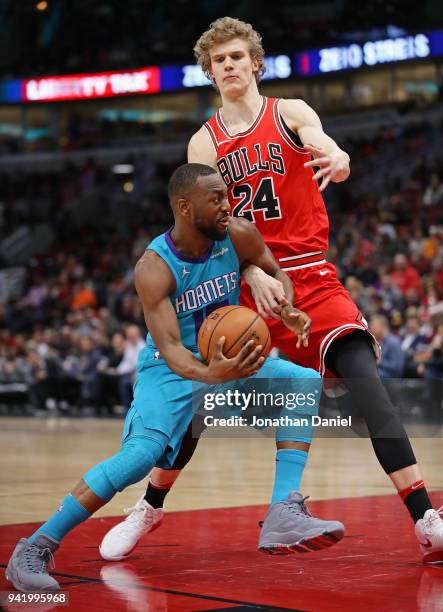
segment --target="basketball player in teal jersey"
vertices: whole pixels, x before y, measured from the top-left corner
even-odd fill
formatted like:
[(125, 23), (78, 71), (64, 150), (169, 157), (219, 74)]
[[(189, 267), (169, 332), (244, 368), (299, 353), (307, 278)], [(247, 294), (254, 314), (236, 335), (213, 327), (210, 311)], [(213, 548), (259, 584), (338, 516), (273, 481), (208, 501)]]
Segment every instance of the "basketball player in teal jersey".
[[(135, 284), (142, 303), (149, 332), (146, 346), (139, 358), (133, 402), (125, 421), (120, 451), (89, 470), (48, 520), (27, 539), (22, 538), (17, 545), (7, 566), (6, 577), (19, 591), (59, 590), (59, 584), (48, 572), (48, 564), (64, 536), (110, 500), (119, 491), (143, 479), (155, 465), (172, 467), (192, 417), (193, 380), (212, 385), (259, 375), (263, 378), (301, 378), (319, 388), (320, 378), (315, 371), (302, 368), (284, 360), (260, 357), (263, 346), (253, 347), (252, 340), (231, 360), (222, 354), (223, 338), (218, 341), (214, 354), (208, 365), (201, 362), (197, 350), (196, 329), (208, 311), (226, 304), (238, 304), (240, 268), (252, 263), (281, 280), (286, 291), (286, 301), (281, 312), (282, 318), (298, 337), (299, 342), (307, 343), (310, 321), (305, 314), (291, 307), (293, 290), (284, 273), (280, 270), (256, 229), (245, 220), (231, 220), (225, 187), (215, 169), (199, 164), (185, 164), (174, 171), (169, 184), (169, 194), (175, 220), (174, 228), (153, 241), (135, 267)], [(343, 524), (333, 521), (321, 521), (300, 510), (298, 518), (298, 531), (288, 545), (317, 549), (338, 541), (344, 534)], [(294, 428), (280, 427), (277, 432), (277, 440), (299, 440), (308, 446), (311, 439)], [(298, 467), (294, 464), (294, 472), (301, 472), (304, 466), (303, 456)]]

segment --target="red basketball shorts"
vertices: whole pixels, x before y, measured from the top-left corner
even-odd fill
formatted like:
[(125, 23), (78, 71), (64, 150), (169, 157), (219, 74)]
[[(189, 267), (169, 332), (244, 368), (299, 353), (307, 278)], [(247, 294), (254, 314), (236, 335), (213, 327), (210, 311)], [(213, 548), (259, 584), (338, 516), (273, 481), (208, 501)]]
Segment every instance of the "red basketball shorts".
[[(332, 343), (338, 338), (350, 333), (355, 330), (363, 330), (369, 333), (373, 342), (374, 350), (377, 357), (379, 353), (378, 343), (368, 330), (367, 323), (348, 293), (338, 279), (335, 268), (332, 264), (326, 262), (322, 254), (319, 262), (305, 264), (306, 259), (301, 257), (297, 258), (297, 264), (283, 268), (290, 277), (294, 288), (294, 306), (308, 314), (312, 320), (312, 324), (308, 347), (296, 348), (296, 337), (281, 321), (273, 319), (266, 320), (271, 332), (272, 346), (276, 347), (285, 354), (287, 358), (302, 366), (317, 370), (323, 376), (332, 376), (325, 368), (325, 356)], [(252, 297), (248, 286), (243, 282), (240, 301), (242, 305), (255, 309), (255, 303)]]

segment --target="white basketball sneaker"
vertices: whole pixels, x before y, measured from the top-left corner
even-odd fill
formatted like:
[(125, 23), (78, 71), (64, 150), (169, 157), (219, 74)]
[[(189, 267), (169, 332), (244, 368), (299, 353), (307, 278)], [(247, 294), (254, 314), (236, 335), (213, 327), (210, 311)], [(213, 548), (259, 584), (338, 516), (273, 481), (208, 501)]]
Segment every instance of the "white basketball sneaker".
[(417, 521), (415, 528), (415, 533), (420, 545), (421, 550), (423, 554), (423, 561), (426, 563), (443, 563), (443, 521), (441, 517), (443, 516), (443, 506), (437, 510), (431, 509), (427, 510), (423, 518)]
[(110, 561), (117, 561), (127, 558), (135, 547), (142, 536), (158, 528), (164, 516), (164, 508), (155, 509), (142, 497), (138, 501), (134, 507), (123, 511), (128, 514), (125, 520), (114, 526), (104, 537), (99, 548), (100, 554), (103, 559)]

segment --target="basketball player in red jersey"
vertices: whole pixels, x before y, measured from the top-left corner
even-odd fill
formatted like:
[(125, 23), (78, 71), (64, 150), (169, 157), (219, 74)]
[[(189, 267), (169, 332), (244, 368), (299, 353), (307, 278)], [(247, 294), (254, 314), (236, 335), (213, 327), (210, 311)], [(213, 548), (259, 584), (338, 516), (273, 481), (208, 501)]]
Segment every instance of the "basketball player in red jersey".
[[(227, 187), (233, 215), (244, 217), (256, 225), (280, 265), (292, 278), (295, 296), (294, 305), (308, 314), (312, 320), (309, 346), (297, 348), (293, 337), (278, 318), (281, 288), (256, 269), (249, 269), (247, 280), (252, 292), (245, 286), (242, 293), (242, 303), (272, 317), (269, 321), (273, 344), (298, 364), (316, 369), (323, 375), (340, 377), (345, 383), (356, 412), (365, 418), (377, 458), (399, 493), (415, 524), (415, 530), (425, 561), (433, 563), (443, 562), (443, 522), (440, 517), (442, 509), (433, 510), (413, 452), (405, 431), (378, 376), (376, 362), (378, 347), (357, 307), (337, 278), (334, 266), (326, 261), (324, 253), (328, 248), (328, 217), (321, 194), (330, 182), (342, 182), (350, 176), (349, 156), (324, 132), (319, 117), (303, 100), (270, 99), (260, 95), (258, 85), (264, 69), (264, 53), (259, 35), (250, 25), (226, 16), (214, 22), (198, 41), (194, 50), (197, 60), (220, 93), (222, 104), (220, 110), (189, 140), (188, 161), (204, 163), (218, 169)], [(196, 441), (190, 437), (183, 446), (183, 459), (172, 472), (154, 469), (145, 499), (161, 501), (195, 448)]]

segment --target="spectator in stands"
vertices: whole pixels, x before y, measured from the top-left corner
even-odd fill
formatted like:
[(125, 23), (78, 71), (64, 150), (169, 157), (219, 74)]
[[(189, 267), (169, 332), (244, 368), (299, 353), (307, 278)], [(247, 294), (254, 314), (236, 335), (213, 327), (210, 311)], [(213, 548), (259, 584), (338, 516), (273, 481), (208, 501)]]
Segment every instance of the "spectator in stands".
[(431, 176), (430, 182), (428, 186), (425, 191), (423, 198), (423, 202), (425, 206), (432, 206), (437, 205), (443, 203), (443, 185), (438, 174), (434, 172)]
[(48, 295), (48, 286), (44, 282), (42, 278), (38, 276), (24, 297), (21, 301), (22, 305), (31, 307), (36, 309), (42, 306)]
[(403, 335), (403, 339), (401, 343), (401, 348), (405, 357), (405, 377), (414, 377), (418, 376), (417, 366), (418, 365), (415, 359), (415, 354), (418, 350), (422, 350), (428, 343), (428, 339), (425, 335), (421, 333), (420, 326), (420, 320), (417, 314), (412, 313), (407, 316), (405, 328)]
[(99, 375), (100, 393), (102, 404), (108, 414), (114, 414), (113, 407), (121, 402), (119, 387), (119, 381), (120, 377), (117, 370), (118, 366), (122, 362), (125, 348), (125, 337), (118, 332), (113, 334), (112, 338), (111, 345), (104, 353), (103, 357), (97, 366), (97, 371)]
[(380, 296), (371, 288), (365, 292), (368, 299), (365, 306), (364, 311), (365, 315), (370, 318), (376, 315), (381, 314), (388, 316), (389, 312), (384, 309), (382, 300)]
[(425, 378), (434, 379), (443, 379), (443, 324), (438, 324), (437, 331), (432, 340), (430, 348), (431, 350), (429, 358), (422, 364), (419, 370), (424, 376)]
[(391, 277), (387, 272), (380, 275), (380, 287), (378, 290), (378, 294), (382, 300), (384, 310), (388, 311), (388, 312), (394, 309), (401, 310), (404, 308), (404, 300), (399, 288), (395, 285)]
[(347, 276), (344, 280), (344, 285), (346, 289), (349, 293), (353, 301), (358, 305), (361, 310), (364, 310), (367, 304), (367, 300), (365, 298), (364, 287), (362, 282), (354, 276)]
[[(41, 412), (46, 410), (46, 401), (48, 398), (48, 388), (47, 384), (48, 374), (45, 360), (39, 355), (37, 351), (30, 348), (28, 352), (26, 360), (27, 364), (27, 370), (25, 379), (28, 385), (28, 393), (31, 404), (35, 412)], [(34, 344), (31, 340), (31, 344)]]
[(426, 293), (424, 297), (423, 302), (427, 309), (429, 315), (432, 316), (443, 314), (443, 302), (441, 292), (439, 288), (438, 283), (434, 279), (430, 278), (427, 284)]
[(109, 308), (105, 307), (101, 307), (98, 311), (98, 315), (103, 325), (105, 333), (110, 337), (113, 338), (114, 334), (120, 329), (119, 323)]
[(405, 307), (407, 308), (414, 307), (412, 308), (417, 308), (420, 306), (421, 302), (421, 298), (419, 293), (415, 288), (411, 287), (406, 291), (405, 298)]
[(132, 292), (123, 294), (122, 298), (116, 305), (116, 312), (119, 320), (125, 323), (130, 323), (134, 322), (134, 311), (135, 305), (139, 303), (138, 297)]
[(128, 409), (132, 401), (132, 389), (135, 377), (138, 357), (140, 351), (145, 346), (145, 342), (142, 337), (139, 329), (137, 325), (128, 325), (125, 332), (126, 339), (124, 349), (123, 358), (116, 369), (120, 377), (119, 382), (119, 388), (121, 401), (125, 409)]
[(0, 362), (0, 382), (5, 383), (24, 383), (26, 379), (27, 369), (23, 361), (14, 355), (10, 354), (2, 358)]
[(78, 345), (77, 350), (70, 353), (65, 360), (63, 366), (65, 374), (70, 380), (71, 387), (75, 381), (80, 392), (80, 398), (82, 406), (86, 407), (95, 406), (98, 398), (98, 379), (97, 366), (100, 361), (102, 356), (98, 348), (89, 336), (83, 336), (78, 339)]
[(370, 322), (370, 329), (381, 346), (382, 353), (378, 368), (381, 378), (402, 378), (404, 370), (404, 355), (401, 347), (401, 343), (399, 339), (391, 333), (388, 318), (382, 315), (373, 316)]
[(63, 359), (66, 357), (72, 346), (72, 328), (68, 325), (63, 325), (59, 330), (57, 337), (54, 344), (54, 347), (58, 355)]
[(91, 282), (84, 282), (82, 283), (78, 283), (74, 288), (73, 294), (73, 298), (70, 306), (72, 310), (77, 310), (88, 307), (92, 307), (93, 308), (97, 306), (97, 299)]
[(394, 258), (394, 262), (392, 276), (393, 283), (397, 286), (403, 295), (406, 295), (409, 289), (414, 289), (419, 295), (421, 290), (420, 277), (416, 269), (408, 263), (407, 257), (403, 254), (397, 253)]
[(402, 328), (404, 323), (402, 313), (398, 310), (392, 310), (388, 318), (388, 319), (392, 333), (395, 337), (399, 337), (401, 328)]

